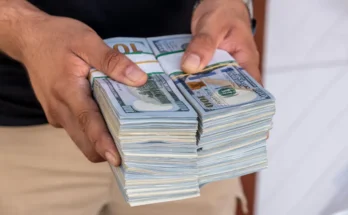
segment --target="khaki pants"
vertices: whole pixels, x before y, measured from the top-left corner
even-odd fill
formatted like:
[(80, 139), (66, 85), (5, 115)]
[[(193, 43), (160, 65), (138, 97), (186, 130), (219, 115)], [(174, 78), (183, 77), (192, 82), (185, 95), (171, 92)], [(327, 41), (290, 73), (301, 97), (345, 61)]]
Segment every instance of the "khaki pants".
[(206, 185), (202, 188), (200, 197), (179, 201), (135, 207), (129, 207), (122, 197), (107, 163), (94, 164), (89, 162), (78, 149), (62, 129), (55, 129), (48, 125), (41, 126), (21, 127), (0, 127), (0, 215), (7, 215), (136, 215), (199, 215), (235, 215), (237, 197), (245, 202), (239, 179), (233, 179)]

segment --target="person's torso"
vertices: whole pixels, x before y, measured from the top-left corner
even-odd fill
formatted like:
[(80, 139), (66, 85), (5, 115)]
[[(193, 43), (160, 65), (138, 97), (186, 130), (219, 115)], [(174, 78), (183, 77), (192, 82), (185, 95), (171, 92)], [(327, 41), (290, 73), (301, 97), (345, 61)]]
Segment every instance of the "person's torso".
[[(58, 1), (36, 0), (28, 0), (33, 4), (40, 9), (52, 15), (69, 17), (77, 19), (85, 23), (94, 29), (103, 39), (120, 36), (125, 37), (146, 37), (185, 33), (190, 33), (190, 24), (192, 13), (196, 0), (177, 0), (173, 1), (155, 0), (128, 0), (124, 1), (118, 0), (62, 0)], [(10, 59), (4, 55), (0, 54), (0, 126), (10, 126), (33, 125), (47, 122), (45, 115), (33, 92), (27, 75), (22, 65)]]

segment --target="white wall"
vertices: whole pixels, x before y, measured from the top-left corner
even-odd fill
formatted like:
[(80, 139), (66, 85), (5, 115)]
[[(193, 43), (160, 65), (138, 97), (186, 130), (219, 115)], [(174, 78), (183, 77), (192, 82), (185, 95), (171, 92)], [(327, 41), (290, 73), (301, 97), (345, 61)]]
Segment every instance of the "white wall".
[(269, 168), (259, 174), (258, 188), (257, 215), (332, 215), (337, 212), (348, 208), (348, 0), (269, 0), (265, 60), (265, 85), (268, 90), (275, 95), (277, 111), (274, 120), (274, 126), (268, 142), (269, 156)]

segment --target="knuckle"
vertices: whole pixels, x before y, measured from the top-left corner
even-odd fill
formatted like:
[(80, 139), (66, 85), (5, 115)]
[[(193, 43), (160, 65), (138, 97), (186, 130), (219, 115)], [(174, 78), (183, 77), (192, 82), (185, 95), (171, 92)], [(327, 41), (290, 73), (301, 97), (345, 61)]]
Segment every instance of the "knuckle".
[(99, 137), (91, 137), (89, 138), (90, 140), (91, 146), (98, 154), (99, 152), (99, 146), (100, 142)]
[(86, 130), (90, 122), (90, 116), (89, 118), (90, 112), (87, 110), (82, 110), (78, 112), (76, 116), (77, 118), (78, 123), (83, 132), (85, 133)]
[(96, 32), (93, 29), (89, 28), (85, 28), (81, 31), (83, 32), (77, 36), (80, 37), (76, 40), (81, 42), (84, 43), (85, 43), (95, 39), (97, 36)]
[(81, 29), (79, 33), (75, 34), (72, 34), (70, 39), (69, 42), (69, 47), (73, 50), (77, 52), (84, 49), (86, 46), (86, 44), (90, 44), (91, 42), (97, 40), (95, 39), (100, 39), (98, 36), (98, 35), (93, 29), (86, 27), (82, 29)]
[(93, 148), (96, 152), (100, 154), (104, 153), (105, 149), (104, 148), (104, 137), (103, 139), (104, 133), (103, 132), (96, 134), (96, 136), (95, 137), (91, 139), (91, 143)]
[(213, 38), (210, 34), (206, 33), (201, 33), (197, 35), (195, 39), (196, 39), (197, 44), (202, 45), (200, 44), (204, 44), (203, 48), (204, 47), (213, 47), (215, 46), (215, 42)]
[(209, 57), (217, 47), (216, 41), (215, 40), (210, 34), (206, 33), (199, 33), (194, 37), (192, 41), (189, 45), (187, 49), (187, 54), (192, 53), (197, 55), (200, 56), (201, 59), (206, 59), (208, 55)]
[(112, 73), (117, 72), (117, 68), (123, 67), (123, 68), (128, 64), (123, 54), (115, 50), (111, 49), (106, 53), (106, 54), (103, 60), (102, 65), (103, 65), (105, 69), (104, 69), (105, 71), (114, 72)]

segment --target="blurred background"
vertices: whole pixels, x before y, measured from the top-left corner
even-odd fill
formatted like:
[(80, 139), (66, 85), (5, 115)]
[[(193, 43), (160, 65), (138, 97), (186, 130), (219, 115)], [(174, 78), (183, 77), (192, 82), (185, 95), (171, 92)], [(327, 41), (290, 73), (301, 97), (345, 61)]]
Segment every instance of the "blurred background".
[(274, 126), (268, 141), (269, 157), (269, 167), (257, 175), (255, 209), (255, 214), (260, 215), (332, 215), (348, 209), (348, 90), (348, 0), (266, 0), (266, 13), (263, 58), (264, 85), (277, 99), (276, 105), (277, 109), (274, 119)]

